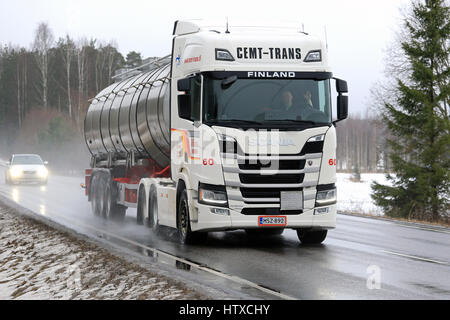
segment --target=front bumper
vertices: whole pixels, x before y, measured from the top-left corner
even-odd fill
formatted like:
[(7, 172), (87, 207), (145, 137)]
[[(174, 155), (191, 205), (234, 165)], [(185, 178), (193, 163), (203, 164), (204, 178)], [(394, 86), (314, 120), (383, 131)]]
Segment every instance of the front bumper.
[[(191, 218), (191, 227), (193, 231), (221, 231), (241, 229), (262, 228), (271, 228), (269, 227), (260, 227), (258, 223), (258, 217), (266, 215), (245, 215), (232, 209), (228, 209), (229, 215), (216, 214), (211, 212), (211, 208), (216, 208), (214, 207), (196, 203), (196, 205), (193, 209), (193, 214)], [(281, 216), (285, 216), (287, 224), (284, 228), (290, 228), (294, 229), (303, 228), (332, 229), (336, 227), (336, 204), (328, 206), (329, 210), (328, 213), (314, 215), (315, 209), (306, 211), (298, 215), (279, 215)]]
[(9, 181), (14, 184), (17, 183), (46, 183), (48, 178), (39, 176), (37, 174), (35, 175), (22, 175), (18, 177), (9, 177)]

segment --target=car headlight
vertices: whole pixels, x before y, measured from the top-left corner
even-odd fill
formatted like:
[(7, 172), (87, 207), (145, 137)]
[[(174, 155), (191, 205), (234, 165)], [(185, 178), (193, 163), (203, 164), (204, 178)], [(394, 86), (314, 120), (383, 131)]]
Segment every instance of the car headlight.
[(322, 191), (318, 191), (316, 197), (316, 206), (323, 206), (335, 204), (337, 201), (337, 193), (336, 188)]
[(225, 186), (221, 186), (211, 185), (200, 183), (198, 191), (198, 201), (204, 204), (223, 207), (228, 207), (228, 201)]
[(46, 178), (48, 175), (48, 170), (44, 167), (40, 167), (42, 168), (39, 168), (37, 172), (39, 177), (44, 178)]
[(14, 167), (13, 166), (10, 170), (10, 174), (12, 178), (17, 178), (21, 176), (22, 174), (22, 170), (18, 168)]

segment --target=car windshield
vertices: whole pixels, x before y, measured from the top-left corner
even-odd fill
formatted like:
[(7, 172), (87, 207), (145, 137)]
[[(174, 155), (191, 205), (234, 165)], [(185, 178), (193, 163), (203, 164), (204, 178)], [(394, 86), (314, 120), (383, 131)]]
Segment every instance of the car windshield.
[(43, 162), (41, 158), (39, 156), (35, 155), (16, 155), (18, 156), (14, 156), (12, 162), (13, 165), (36, 165), (43, 164)]
[(278, 124), (283, 125), (302, 123), (307, 125), (322, 124), (331, 124), (330, 80), (294, 79), (217, 79), (205, 75), (204, 82), (204, 90), (203, 119), (205, 123), (220, 123), (224, 125), (228, 123)]

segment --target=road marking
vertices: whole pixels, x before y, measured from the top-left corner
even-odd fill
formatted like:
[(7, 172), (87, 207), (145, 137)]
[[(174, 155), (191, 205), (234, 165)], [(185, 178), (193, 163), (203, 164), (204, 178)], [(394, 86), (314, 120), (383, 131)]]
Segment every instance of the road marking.
[(422, 227), (414, 226), (409, 226), (397, 223), (397, 225), (407, 228), (418, 229), (422, 230), (431, 231), (442, 233), (450, 234), (450, 231), (438, 229)]
[[(337, 214), (349, 217), (353, 217), (371, 220), (374, 221), (380, 221), (389, 223), (392, 225), (400, 226), (401, 227), (410, 228), (429, 231), (437, 232), (441, 233), (450, 234), (450, 230), (449, 229), (445, 227), (441, 227), (437, 226), (436, 228), (421, 226), (414, 226), (414, 224), (420, 224), (418, 223), (392, 219), (386, 218), (382, 216), (378, 216), (362, 215), (348, 213), (340, 211), (338, 211)], [(407, 225), (407, 224), (411, 224), (412, 225)]]
[(416, 260), (422, 261), (439, 264), (443, 265), (447, 265), (450, 263), (437, 260), (421, 257), (410, 255), (400, 253), (391, 251), (383, 250), (379, 250), (382, 252), (387, 253), (393, 255), (404, 257)]
[[(108, 236), (153, 252), (157, 254), (183, 263), (203, 271), (228, 280), (257, 289), (258, 290), (286, 300), (300, 300), (295, 298), (268, 288), (237, 276), (227, 274), (210, 268), (204, 265), (193, 262), (154, 248), (142, 244), (137, 242), (109, 232), (90, 225), (86, 225), (75, 220), (56, 214), (49, 215), (48, 211), (46, 217), (32, 210), (22, 206), (18, 203), (14, 202), (15, 205), (29, 210), (47, 220), (53, 221), (55, 223), (59, 223), (53, 218), (59, 218), (79, 227), (90, 229), (98, 233), (101, 233)], [(69, 227), (69, 225), (63, 225), (64, 227), (69, 228), (77, 232), (75, 229)], [(13, 201), (8, 196), (7, 200)]]

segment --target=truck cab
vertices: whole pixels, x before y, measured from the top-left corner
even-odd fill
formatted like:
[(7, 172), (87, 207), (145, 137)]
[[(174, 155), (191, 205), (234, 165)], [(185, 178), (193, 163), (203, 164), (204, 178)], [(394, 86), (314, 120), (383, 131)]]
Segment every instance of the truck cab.
[[(336, 134), (332, 119), (332, 99), (331, 94), (332, 74), (328, 65), (327, 50), (323, 42), (296, 30), (273, 31), (261, 30), (222, 30), (218, 27), (203, 26), (196, 21), (177, 21), (174, 28), (173, 53), (171, 76), (171, 172), (172, 186), (157, 186), (160, 205), (158, 211), (163, 223), (178, 228), (185, 240), (192, 234), (209, 231), (244, 229), (250, 232), (279, 232), (286, 228), (298, 229), (300, 238), (317, 242), (326, 235), (326, 230), (334, 228), (336, 224)], [(346, 117), (345, 82), (337, 79), (339, 86), (340, 121)], [(187, 208), (181, 208), (180, 199)]]

